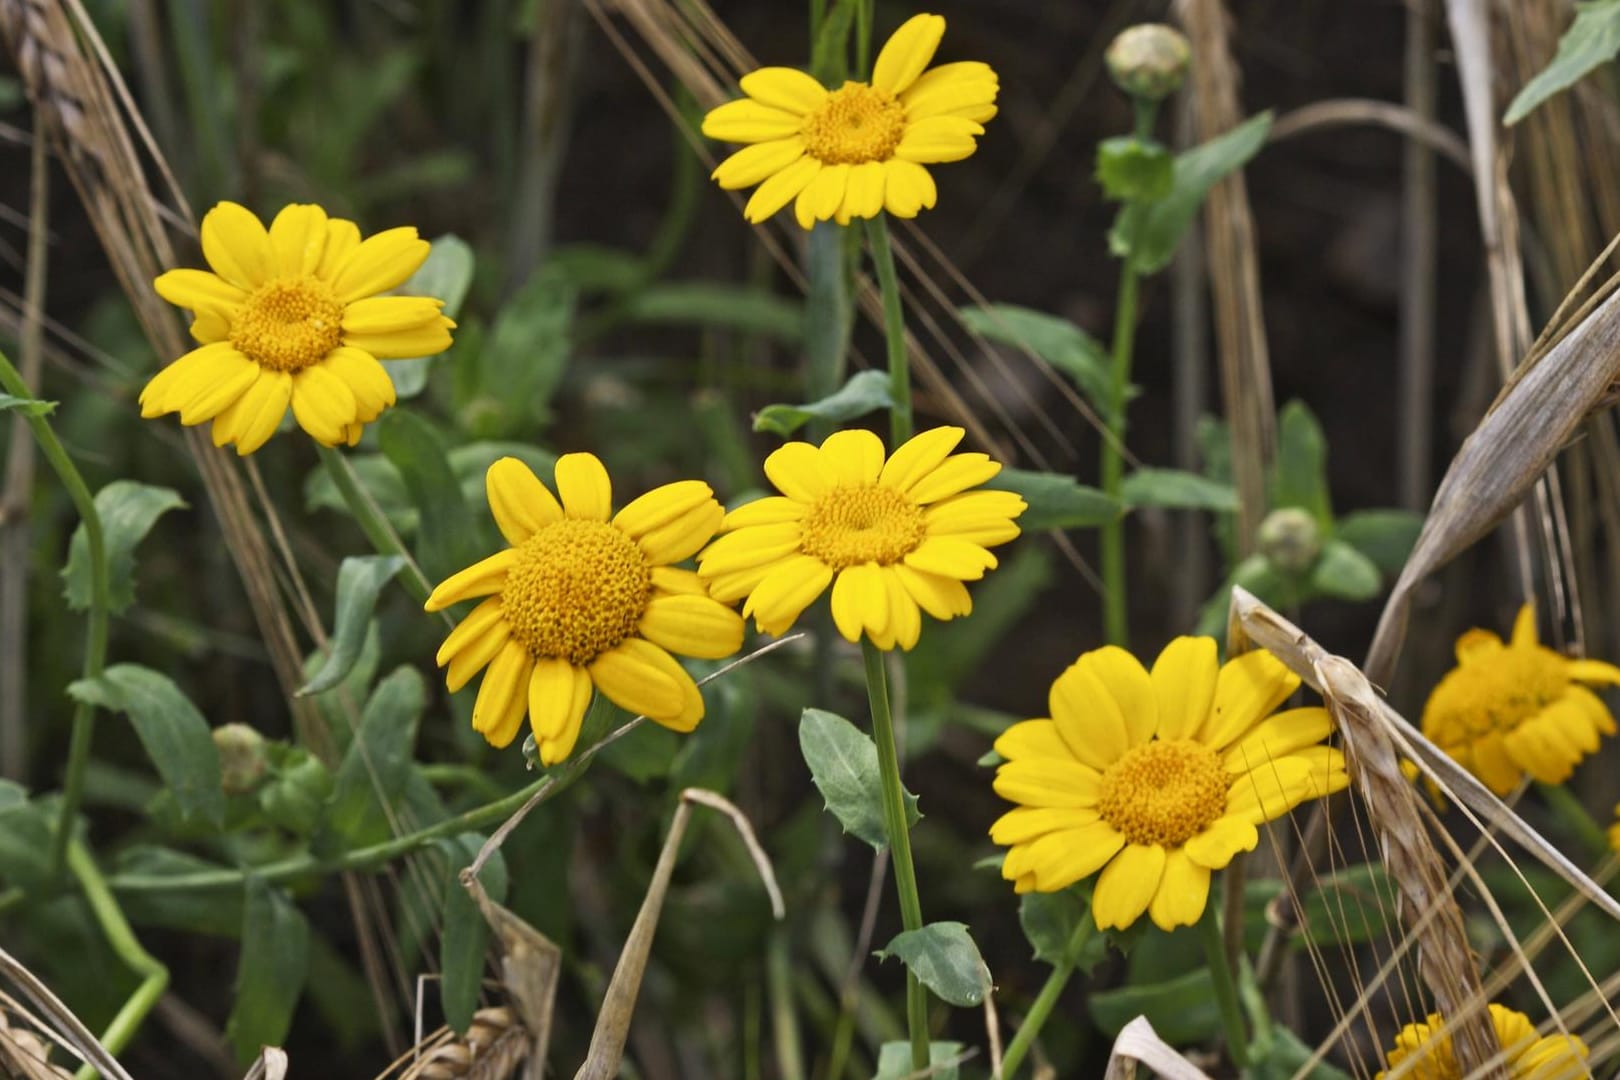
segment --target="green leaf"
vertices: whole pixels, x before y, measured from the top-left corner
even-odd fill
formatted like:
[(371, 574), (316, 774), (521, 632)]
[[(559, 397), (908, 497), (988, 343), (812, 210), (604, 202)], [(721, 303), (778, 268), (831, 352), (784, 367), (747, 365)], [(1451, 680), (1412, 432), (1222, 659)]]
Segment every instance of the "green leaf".
[(1263, 556), (1256, 554), (1245, 558), (1205, 604), (1201, 611), (1195, 633), (1200, 636), (1211, 636), (1220, 641), (1225, 640), (1231, 590), (1234, 585), (1240, 586), (1273, 607), (1288, 607), (1295, 600), (1293, 587)]
[[(94, 501), (102, 526), (108, 570), (110, 608), (113, 613), (121, 613), (135, 601), (135, 549), (164, 512), (187, 506), (174, 490), (118, 479), (110, 483), (96, 494)], [(91, 602), (91, 573), (88, 540), (81, 522), (72, 536), (68, 561), (62, 572), (68, 605), (75, 610), (87, 610)]]
[(1308, 584), (1311, 590), (1326, 596), (1355, 601), (1372, 599), (1380, 593), (1382, 579), (1376, 564), (1347, 543), (1337, 539), (1330, 539), (1324, 544), (1321, 556), (1312, 568)]
[(823, 18), (812, 49), (811, 73), (825, 85), (838, 87), (845, 80), (848, 69), (848, 41), (855, 14), (860, 9), (860, 0), (835, 0)]
[(1022, 496), (1029, 507), (1016, 521), (1025, 533), (1054, 528), (1062, 529), (1096, 527), (1115, 519), (1123, 513), (1123, 505), (1099, 490), (1076, 482), (1072, 477), (1062, 474), (1004, 468), (999, 474), (984, 484), (985, 488), (1012, 491)]
[(25, 397), (20, 397), (0, 392), (0, 412), (15, 411), (26, 416), (45, 416), (55, 410), (59, 402)]
[(1335, 947), (1382, 939), (1389, 928), (1389, 917), (1395, 907), (1395, 895), (1386, 870), (1380, 863), (1363, 863), (1340, 868), (1320, 877), (1303, 897), (1302, 937), (1296, 940), (1297, 946)]
[(300, 747), (278, 746), (272, 745), (272, 778), (258, 790), (257, 799), (260, 809), (271, 822), (300, 837), (310, 836), (321, 825), (327, 802), (333, 793), (334, 783), (329, 771), (321, 761)]
[(405, 788), (411, 771), (419, 721), (426, 705), (426, 685), (420, 673), (410, 666), (400, 666), (379, 684), (364, 708), (359, 726), (333, 780), (333, 792), (324, 816), (323, 842), (316, 844), (323, 854), (380, 842), (392, 836), (390, 809), (396, 806), (397, 794)]
[(1127, 202), (1156, 202), (1170, 194), (1174, 177), (1174, 158), (1162, 145), (1151, 139), (1143, 140), (1130, 135), (1105, 139), (1098, 147), (1095, 175), (1108, 200)]
[(225, 1031), (240, 1064), (251, 1062), (263, 1046), (280, 1046), (284, 1042), (307, 976), (310, 940), (309, 923), (281, 891), (274, 890), (259, 877), (249, 876), (246, 882), (246, 897), (242, 925), (242, 943), (233, 1006)]
[(1089, 912), (1087, 899), (1076, 889), (1072, 888), (1054, 893), (1029, 892), (1022, 896), (1019, 909), (1020, 924), (1037, 960), (1053, 966), (1066, 959), (1078, 934), (1081, 942), (1077, 955), (1068, 958), (1075, 960), (1083, 973), (1088, 973), (1107, 956), (1107, 942), (1103, 934), (1095, 931)]
[(754, 287), (705, 282), (676, 282), (650, 286), (627, 297), (623, 314), (628, 319), (639, 322), (727, 329), (759, 334), (794, 344), (803, 338), (803, 304)]
[(1198, 474), (1181, 470), (1158, 468), (1141, 468), (1125, 477), (1120, 491), (1126, 505), (1133, 507), (1150, 506), (1181, 509), (1196, 509), (1229, 512), (1238, 510), (1238, 495), (1232, 487)]
[(465, 373), (473, 382), (457, 402), (475, 434), (482, 436), (507, 436), (532, 432), (534, 424), (549, 417), (551, 400), (562, 379), (572, 347), (578, 288), (560, 267), (541, 266), (522, 287), (502, 308), (475, 365), (468, 365)]
[[(241, 932), (244, 914), (243, 897), (239, 890), (136, 890), (119, 896), (119, 901), (130, 921), (136, 925), (155, 926), (187, 932), (232, 937)], [(200, 872), (229, 870), (226, 866), (183, 852), (158, 846), (138, 844), (118, 852), (114, 865), (116, 874), (155, 878), (182, 876)]]
[[(452, 319), (456, 318), (471, 284), (475, 267), (474, 254), (470, 246), (453, 233), (433, 239), (429, 256), (413, 275), (397, 291), (403, 295), (437, 298), (444, 302), (443, 314)], [(425, 388), (433, 357), (393, 360), (384, 365), (401, 399), (413, 398)]]
[(1103, 346), (1083, 330), (1069, 321), (1036, 310), (1009, 304), (995, 304), (979, 307), (966, 307), (959, 310), (958, 315), (969, 330), (993, 342), (1030, 351), (1071, 379), (1095, 408), (1102, 413), (1108, 413), (1111, 390), (1110, 360)]
[(1353, 512), (1338, 519), (1334, 527), (1334, 536), (1354, 548), (1369, 559), (1384, 576), (1393, 577), (1400, 573), (1423, 527), (1424, 516), (1416, 512), (1392, 509)]
[(1278, 414), (1278, 445), (1270, 498), (1270, 509), (1294, 507), (1308, 512), (1324, 531), (1332, 527), (1332, 518), (1327, 469), (1327, 444), (1319, 423), (1303, 402), (1291, 401)]
[[(903, 1041), (884, 1042), (880, 1049), (878, 1065), (873, 1080), (905, 1080), (916, 1075), (911, 1063), (911, 1051), (909, 1042)], [(954, 1062), (959, 1061), (963, 1053), (963, 1043), (945, 1041), (929, 1043), (930, 1069), (927, 1074), (929, 1080), (958, 1080), (959, 1068)]]
[[(829, 809), (839, 821), (844, 830), (882, 851), (887, 845), (877, 751), (872, 739), (844, 718), (822, 710), (807, 708), (802, 713), (799, 734), (801, 752)], [(904, 792), (908, 829), (920, 816), (916, 809), (917, 796)]]
[[(460, 872), (472, 863), (485, 839), (480, 833), (467, 833), (437, 843), (450, 861), (445, 884), (444, 928), (441, 945), (442, 1001), (447, 1024), (456, 1032), (464, 1034), (471, 1025), (481, 989), (489, 937), (489, 927), (476, 903), (459, 881)], [(497, 850), (480, 871), (479, 879), (491, 899), (498, 903), (505, 901), (508, 881), (503, 855)]]
[(1513, 126), (1551, 97), (1571, 86), (1597, 67), (1613, 59), (1620, 51), (1620, 0), (1597, 0), (1577, 4), (1575, 21), (1561, 38), (1555, 55), (1546, 68), (1526, 83), (1510, 104), (1502, 122)]
[(816, 402), (800, 405), (772, 404), (760, 410), (753, 416), (753, 431), (768, 432), (787, 437), (807, 422), (817, 419), (838, 425), (892, 405), (888, 375), (879, 371), (864, 371), (854, 375), (836, 392)]
[[(54, 801), (23, 799), (0, 806), (0, 880), (33, 892), (49, 884), (51, 873), (49, 858), (57, 815)], [(13, 787), (8, 798), (14, 800), (20, 788)]]
[(441, 580), (475, 561), (473, 537), (467, 526), (471, 518), (464, 495), (450, 464), (445, 440), (429, 422), (409, 410), (393, 409), (384, 414), (377, 426), (380, 449), (399, 473), (419, 513), (417, 560), (431, 580)]
[(979, 1006), (992, 986), (989, 972), (965, 924), (957, 922), (936, 922), (895, 936), (885, 949), (877, 952), (879, 959), (898, 958), (934, 994), (950, 1004), (963, 1008)]
[(1132, 203), (1121, 210), (1109, 235), (1112, 254), (1129, 259), (1140, 274), (1153, 274), (1166, 267), (1213, 185), (1244, 164), (1264, 145), (1272, 121), (1270, 112), (1259, 114), (1222, 135), (1176, 157), (1171, 191), (1164, 199), (1153, 203)]
[(1184, 975), (1154, 984), (1126, 986), (1105, 991), (1092, 991), (1088, 1000), (1091, 1015), (1098, 1027), (1112, 1037), (1139, 1015), (1146, 1016), (1160, 1037), (1172, 1045), (1182, 1046), (1204, 1042), (1218, 1032), (1221, 1023), (1210, 973), (1207, 967), (1200, 967)]
[(218, 756), (208, 724), (188, 698), (167, 676), (137, 664), (118, 664), (104, 670), (98, 677), (72, 682), (67, 691), (75, 700), (128, 715), (148, 756), (169, 789), (184, 819), (198, 818), (217, 827), (223, 823), (225, 803)]
[(1351, 1080), (1350, 1075), (1326, 1062), (1317, 1062), (1306, 1073), (1300, 1071), (1314, 1055), (1315, 1051), (1284, 1025), (1275, 1025), (1270, 1030), (1269, 1041), (1263, 1045), (1257, 1042), (1251, 1046), (1251, 1060), (1243, 1075), (1245, 1080)]
[(15, 781), (7, 779), (0, 779), (0, 813), (19, 807), (27, 803), (28, 797), (28, 790)]
[(347, 556), (340, 565), (336, 590), (336, 616), (330, 651), (319, 671), (297, 692), (299, 696), (322, 692), (339, 684), (353, 667), (360, 654), (380, 591), (406, 564), (404, 556)]

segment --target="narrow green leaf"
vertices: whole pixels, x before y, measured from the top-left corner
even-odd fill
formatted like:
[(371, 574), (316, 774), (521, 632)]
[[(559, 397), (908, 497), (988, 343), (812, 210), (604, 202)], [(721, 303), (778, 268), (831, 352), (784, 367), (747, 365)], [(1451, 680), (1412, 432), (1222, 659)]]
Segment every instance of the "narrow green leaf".
[(1363, 863), (1340, 868), (1320, 877), (1302, 900), (1304, 936), (1296, 941), (1299, 947), (1346, 946), (1382, 938), (1389, 928), (1388, 919), (1395, 906), (1395, 897), (1386, 869), (1379, 863)]
[(753, 431), (769, 432), (786, 437), (811, 420), (818, 419), (838, 425), (892, 405), (887, 373), (865, 370), (854, 375), (836, 392), (816, 402), (800, 405), (771, 404), (754, 414)]
[(241, 935), (242, 942), (233, 1007), (225, 1031), (240, 1064), (248, 1064), (264, 1046), (279, 1046), (284, 1042), (307, 976), (310, 940), (309, 923), (280, 890), (274, 890), (259, 877), (248, 876)]
[[(348, 459), (362, 487), (368, 491), (396, 530), (406, 538), (415, 534), (419, 515), (409, 496), (399, 472), (387, 458), (380, 454), (348, 454)], [(305, 506), (310, 512), (323, 507), (349, 516), (350, 510), (325, 466), (318, 465), (306, 477), (303, 491)]]
[(1510, 104), (1503, 121), (1505, 125), (1514, 125), (1554, 95), (1568, 88), (1599, 66), (1620, 54), (1620, 0), (1596, 0), (1576, 4), (1576, 19), (1559, 41), (1557, 51), (1548, 65), (1522, 88)]
[[(125, 480), (110, 482), (95, 495), (94, 502), (102, 524), (109, 575), (109, 599), (112, 613), (121, 613), (134, 603), (135, 595), (135, 549), (163, 513), (187, 506), (176, 491)], [(75, 610), (87, 610), (91, 601), (91, 578), (88, 541), (82, 522), (72, 535), (68, 561), (62, 572), (68, 605)]]
[(1235, 490), (1229, 485), (1218, 482), (1199, 474), (1176, 469), (1142, 468), (1126, 476), (1123, 481), (1121, 491), (1124, 502), (1131, 507), (1151, 506), (1180, 509), (1196, 509), (1227, 512), (1238, 510), (1238, 498)]
[(119, 664), (106, 669), (94, 679), (77, 680), (67, 690), (75, 700), (128, 715), (148, 756), (169, 789), (184, 819), (198, 818), (217, 827), (223, 823), (225, 805), (218, 754), (205, 719), (185, 695), (167, 676), (137, 664)]
[(0, 391), (0, 412), (13, 411), (29, 416), (45, 416), (55, 410), (59, 402), (32, 398), (19, 397)]
[(720, 328), (760, 334), (794, 344), (803, 338), (803, 304), (754, 287), (708, 282), (675, 282), (651, 286), (627, 297), (623, 316), (637, 322)]
[[(887, 846), (877, 751), (871, 738), (841, 716), (816, 709), (804, 709), (798, 733), (801, 751), (828, 808), (839, 821), (845, 832), (854, 835), (880, 851)], [(920, 817), (916, 809), (916, 797), (907, 792), (905, 796), (908, 827)]]
[(1109, 235), (1110, 247), (1115, 255), (1131, 259), (1140, 274), (1153, 274), (1166, 267), (1209, 192), (1216, 183), (1251, 159), (1265, 142), (1272, 121), (1270, 112), (1260, 114), (1216, 138), (1176, 157), (1171, 192), (1162, 200), (1151, 203), (1131, 203), (1122, 209)]
[[(471, 247), (453, 233), (433, 239), (429, 256), (413, 275), (398, 290), (401, 295), (431, 297), (444, 301), (443, 314), (453, 320), (457, 317), (473, 278), (475, 259)], [(406, 399), (416, 396), (425, 388), (433, 357), (391, 360), (383, 366), (394, 383), (399, 398)]]
[(965, 924), (957, 922), (936, 922), (895, 936), (884, 950), (877, 952), (879, 959), (898, 958), (934, 994), (950, 1004), (964, 1008), (979, 1006), (992, 986), (989, 972)]
[(412, 666), (400, 666), (379, 684), (364, 708), (359, 726), (334, 778), (333, 794), (326, 808), (322, 841), (316, 845), (324, 854), (380, 842), (392, 836), (390, 809), (397, 807), (397, 796), (405, 787), (411, 771), (419, 721), (426, 704), (426, 687), (422, 675)]
[(970, 331), (1000, 344), (1029, 350), (1069, 378), (1099, 412), (1107, 412), (1111, 390), (1110, 359), (1104, 347), (1088, 333), (1067, 320), (1042, 312), (1012, 304), (993, 304), (959, 309), (959, 316)]
[(1062, 474), (1013, 469), (1004, 469), (983, 486), (991, 489), (1012, 491), (1022, 496), (1029, 506), (1016, 522), (1025, 533), (1054, 528), (1062, 529), (1096, 527), (1116, 519), (1125, 511), (1123, 505), (1099, 490), (1079, 483), (1072, 477)]
[(322, 692), (339, 684), (353, 667), (361, 652), (367, 629), (383, 586), (396, 575), (406, 562), (404, 556), (351, 556), (344, 559), (340, 565), (336, 590), (336, 612), (330, 652), (320, 670), (298, 692), (299, 696)]
[(1393, 577), (1399, 574), (1415, 544), (1424, 522), (1423, 515), (1415, 512), (1395, 509), (1383, 509), (1353, 512), (1338, 519), (1334, 527), (1334, 536), (1354, 548), (1369, 559), (1384, 576)]
[(1308, 584), (1314, 592), (1342, 599), (1358, 601), (1372, 599), (1380, 593), (1382, 579), (1377, 567), (1371, 560), (1342, 540), (1330, 539), (1324, 544), (1322, 553), (1312, 570)]
[[(244, 915), (244, 899), (238, 890), (137, 890), (119, 896), (119, 901), (130, 921), (137, 925), (162, 927), (192, 933), (230, 937), (241, 933)], [(180, 851), (148, 844), (137, 844), (118, 852), (114, 866), (117, 874), (156, 878), (177, 877), (199, 872), (229, 870), (226, 866)]]
[(1160, 1037), (1172, 1045), (1190, 1045), (1205, 1042), (1220, 1029), (1220, 1018), (1208, 967), (1199, 967), (1184, 975), (1155, 984), (1126, 986), (1105, 991), (1093, 991), (1087, 999), (1092, 1017), (1099, 1028), (1112, 1037), (1137, 1016), (1146, 1016)]
[(463, 397), (457, 403), (473, 432), (482, 437), (509, 437), (532, 431), (534, 424), (549, 417), (551, 399), (562, 379), (572, 347), (578, 288), (560, 267), (542, 266), (502, 308), (474, 365), (467, 365)]
[[(489, 927), (477, 905), (460, 882), (459, 873), (471, 864), (485, 839), (480, 833), (467, 833), (437, 843), (449, 861), (445, 886), (444, 926), (441, 947), (442, 1001), (447, 1024), (458, 1033), (465, 1033), (470, 1026), (478, 1004), (489, 937)], [(506, 899), (508, 879), (503, 856), (498, 850), (480, 872), (479, 879), (489, 897), (499, 904)]]
[(848, 72), (849, 37), (855, 15), (861, 6), (859, 0), (834, 0), (822, 21), (812, 49), (811, 73), (825, 85), (837, 87), (843, 83)]
[(1126, 202), (1153, 202), (1164, 198), (1171, 193), (1174, 175), (1174, 158), (1162, 145), (1151, 139), (1143, 140), (1130, 135), (1106, 139), (1098, 145), (1095, 175), (1108, 200)]
[(380, 449), (398, 471), (419, 513), (417, 559), (431, 580), (441, 580), (475, 561), (475, 544), (470, 542), (475, 535), (466, 526), (471, 519), (465, 497), (449, 462), (446, 442), (434, 426), (412, 411), (396, 409), (386, 412), (377, 425)]
[(1277, 416), (1278, 439), (1277, 456), (1272, 478), (1270, 508), (1294, 507), (1308, 512), (1323, 530), (1331, 528), (1332, 517), (1327, 468), (1327, 443), (1318, 421), (1301, 401), (1290, 401)]
[[(881, 1044), (877, 1071), (872, 1080), (905, 1080), (916, 1075), (911, 1063), (911, 1053), (909, 1041), (892, 1041)], [(964, 1046), (958, 1042), (943, 1041), (929, 1043), (930, 1069), (927, 1074), (929, 1080), (958, 1080), (959, 1069), (956, 1063), (962, 1057)]]
[(1317, 1062), (1304, 1072), (1300, 1071), (1315, 1055), (1315, 1049), (1307, 1045), (1286, 1026), (1276, 1025), (1270, 1029), (1268, 1041), (1263, 1045), (1257, 1041), (1251, 1048), (1251, 1060), (1243, 1075), (1246, 1080), (1351, 1080), (1351, 1075), (1327, 1062)]

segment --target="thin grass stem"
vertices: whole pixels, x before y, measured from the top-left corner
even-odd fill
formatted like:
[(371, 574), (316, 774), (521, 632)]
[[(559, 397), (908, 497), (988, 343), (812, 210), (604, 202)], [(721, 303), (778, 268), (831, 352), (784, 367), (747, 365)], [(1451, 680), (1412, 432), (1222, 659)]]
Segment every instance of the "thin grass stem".
[(867, 222), (868, 242), (881, 293), (891, 398), (891, 452), (911, 438), (913, 427), (909, 365), (906, 349), (902, 302), (896, 274), (886, 214), (881, 213)]
[(379, 554), (403, 556), (405, 562), (402, 580), (406, 588), (419, 603), (425, 603), (432, 591), (432, 585), (374, 499), (363, 487), (352, 465), (342, 453), (332, 447), (316, 446), (322, 463), (359, 526)]

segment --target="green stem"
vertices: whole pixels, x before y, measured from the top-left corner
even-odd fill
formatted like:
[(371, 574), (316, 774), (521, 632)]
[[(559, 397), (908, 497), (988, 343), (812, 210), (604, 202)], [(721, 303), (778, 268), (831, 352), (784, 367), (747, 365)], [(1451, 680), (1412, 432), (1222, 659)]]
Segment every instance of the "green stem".
[(1077, 965), (1078, 956), (1094, 929), (1094, 921), (1088, 913), (1079, 920), (1064, 950), (1005, 1052), (1001, 1070), (1002, 1080), (1014, 1080), (1017, 1070), (1063, 992)]
[[(887, 686), (884, 655), (869, 639), (862, 637), (862, 651), (882, 788), (885, 829), (889, 843), (904, 930), (913, 931), (922, 928), (922, 913), (911, 849)], [(906, 980), (907, 1014), (913, 1069), (926, 1069), (930, 1063), (926, 989), (908, 969)]]
[[(1101, 479), (1104, 492), (1116, 500), (1120, 498), (1123, 478), (1126, 398), (1129, 383), (1136, 327), (1139, 277), (1131, 257), (1127, 256), (1122, 265), (1115, 317), (1105, 438), (1101, 450)], [(1108, 642), (1122, 647), (1128, 645), (1124, 520), (1118, 516), (1103, 525), (1100, 538), (1100, 559), (1104, 590), (1104, 613), (1105, 635)]]
[(895, 270), (886, 214), (881, 213), (867, 222), (868, 241), (881, 292), (891, 397), (891, 453), (912, 437), (912, 410), (908, 358), (906, 352), (902, 302)]
[[(104, 536), (100, 517), (86, 483), (43, 415), (37, 415), (25, 409), (20, 414), (30, 427), (46, 459), (61, 480), (84, 525), (91, 576), (91, 598), (82, 671), (84, 679), (97, 678), (104, 668), (109, 628), (109, 585)], [(62, 799), (49, 862), (49, 875), (55, 879), (63, 866), (75, 816), (83, 795), (84, 779), (93, 739), (94, 708), (82, 701), (74, 709)], [(37, 400), (4, 353), (0, 351), (0, 386), (17, 398)]]
[(1207, 961), (1212, 978), (1214, 992), (1225, 1031), (1229, 1055), (1233, 1064), (1241, 1070), (1247, 1066), (1248, 1035), (1243, 1018), (1231, 968), (1228, 960), (1220, 924), (1219, 905), (1206, 902), (1204, 914), (1199, 926)]
[(1578, 798), (1563, 784), (1538, 783), (1537, 786), (1543, 798), (1554, 812), (1580, 839), (1594, 857), (1602, 857), (1611, 851), (1607, 833)]
[(317, 449), (322, 462), (357, 523), (377, 552), (386, 555), (400, 555), (406, 560), (402, 580), (406, 588), (419, 603), (425, 603), (432, 591), (432, 585), (374, 499), (361, 483), (349, 460), (335, 448), (317, 445)]
[[(168, 984), (170, 974), (164, 965), (144, 950), (88, 851), (77, 841), (69, 845), (66, 856), (67, 864), (79, 883), (93, 913), (115, 954), (133, 972), (142, 978), (142, 982), (116, 1015), (99, 1040), (115, 1057), (127, 1047)], [(76, 1080), (92, 1080), (100, 1073), (87, 1064), (76, 1075)]]

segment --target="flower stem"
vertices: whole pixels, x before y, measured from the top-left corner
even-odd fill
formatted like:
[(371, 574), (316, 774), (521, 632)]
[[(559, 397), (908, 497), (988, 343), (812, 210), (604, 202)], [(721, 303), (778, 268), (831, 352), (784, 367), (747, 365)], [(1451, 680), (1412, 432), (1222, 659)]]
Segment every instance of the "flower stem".
[[(1126, 396), (1129, 383), (1136, 327), (1139, 277), (1131, 257), (1127, 256), (1122, 265), (1115, 317), (1105, 437), (1101, 449), (1101, 476), (1103, 492), (1114, 499), (1120, 499), (1123, 478)], [(1109, 643), (1121, 646), (1128, 645), (1124, 520), (1120, 515), (1102, 525), (1100, 540), (1100, 559), (1104, 590), (1104, 612), (1105, 636)]]
[(891, 452), (911, 438), (913, 427), (909, 368), (905, 344), (905, 331), (901, 297), (895, 270), (886, 214), (880, 213), (867, 222), (868, 241), (881, 292), (891, 399)]
[(1543, 798), (1554, 812), (1580, 839), (1594, 857), (1602, 857), (1611, 851), (1606, 832), (1580, 800), (1563, 784), (1553, 784), (1538, 782), (1537, 786)]
[[(127, 1047), (148, 1014), (168, 985), (169, 973), (164, 965), (144, 950), (91, 856), (81, 843), (73, 842), (68, 847), (66, 856), (67, 864), (82, 888), (92, 912), (116, 955), (133, 972), (143, 980), (116, 1015), (99, 1040), (115, 1057)], [(93, 1067), (86, 1065), (76, 1074), (76, 1080), (91, 1080), (99, 1074)]]
[[(868, 639), (862, 638), (862, 651), (882, 788), (884, 819), (904, 927), (906, 931), (918, 930), (923, 926), (920, 900), (912, 857), (889, 699), (883, 653)], [(925, 1069), (930, 1065), (926, 991), (914, 974), (908, 970), (906, 977), (907, 1014), (913, 1069)]]
[[(20, 414), (31, 429), (45, 457), (66, 488), (84, 526), (90, 565), (91, 595), (82, 672), (85, 680), (100, 676), (105, 662), (109, 627), (109, 577), (102, 523), (88, 486), (44, 417), (25, 409)], [(49, 876), (55, 878), (63, 867), (75, 816), (82, 799), (85, 773), (93, 740), (94, 708), (82, 700), (74, 709), (62, 799), (49, 862)], [(0, 351), (0, 387), (17, 398), (37, 400), (4, 353)]]
[(352, 465), (344, 455), (334, 448), (318, 445), (317, 449), (323, 464), (356, 521), (376, 551), (381, 554), (402, 556), (405, 560), (402, 582), (418, 603), (425, 603), (432, 591), (432, 585), (374, 499), (362, 486)]
[(1220, 924), (1219, 905), (1207, 903), (1199, 926), (1207, 961), (1212, 978), (1214, 992), (1225, 1031), (1229, 1057), (1240, 1070), (1247, 1066), (1248, 1033), (1245, 1026)]
[(1087, 914), (1080, 918), (1058, 962), (1054, 964), (1045, 983), (1004, 1054), (1000, 1074), (1002, 1080), (1014, 1080), (1019, 1067), (1064, 990), (1076, 967), (1079, 954), (1094, 929), (1094, 920)]

